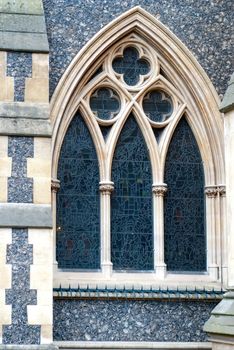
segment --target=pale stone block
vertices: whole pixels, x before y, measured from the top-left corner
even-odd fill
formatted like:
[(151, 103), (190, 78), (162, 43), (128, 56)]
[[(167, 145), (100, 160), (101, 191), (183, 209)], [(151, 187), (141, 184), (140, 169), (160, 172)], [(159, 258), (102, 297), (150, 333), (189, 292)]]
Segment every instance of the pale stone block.
[(14, 78), (10, 77), (1, 77), (0, 80), (0, 87), (1, 85), (0, 94), (0, 101), (14, 101)]
[(45, 305), (46, 306), (36, 305), (29, 305), (27, 306), (28, 316), (28, 321), (29, 325), (39, 325), (41, 324), (52, 325), (53, 319), (52, 313), (52, 309)]
[(28, 233), (28, 237), (29, 243), (33, 245), (33, 265), (46, 265), (44, 266), (48, 268), (50, 265), (52, 270), (53, 256), (53, 234), (52, 230), (46, 229), (29, 229)]
[(44, 323), (41, 327), (41, 344), (50, 344), (53, 340), (53, 330), (52, 325), (44, 325)]
[(49, 56), (48, 54), (34, 53), (32, 57), (32, 77), (35, 78), (48, 78), (49, 72)]
[(5, 290), (4, 289), (0, 289), (0, 305), (5, 305)]
[(49, 178), (34, 178), (34, 179), (33, 200), (35, 204), (51, 204), (51, 179)]
[(8, 153), (8, 136), (0, 136), (0, 157), (7, 157)]
[(4, 176), (8, 177), (9, 176), (10, 178), (11, 174), (11, 170), (12, 162), (11, 158), (5, 157), (4, 158), (0, 158), (0, 176)]
[(0, 305), (0, 325), (7, 325), (11, 324), (11, 305)]
[(12, 284), (11, 267), (11, 265), (0, 265), (0, 277), (1, 275), (0, 282), (0, 289), (10, 289)]
[(233, 340), (233, 344), (216, 343), (212, 343), (212, 350), (234, 350), (234, 338)]
[(53, 302), (53, 295), (52, 288), (48, 290), (38, 290), (37, 293), (37, 303), (38, 305), (42, 305), (46, 306), (46, 305), (52, 308)]
[(10, 228), (0, 228), (0, 245), (3, 245), (12, 244), (12, 232)]
[[(51, 266), (43, 265), (32, 265), (30, 268), (30, 287), (31, 289), (48, 290), (48, 288), (52, 288), (53, 273), (52, 272), (52, 263)], [(47, 247), (47, 252), (49, 251)]]
[[(46, 160), (43, 159), (43, 160), (36, 158), (28, 158), (27, 161), (27, 176), (30, 177), (46, 177), (50, 178), (51, 176), (51, 166), (50, 161)], [(0, 161), (0, 166), (1, 164), (1, 159)]]
[(34, 158), (46, 159), (51, 161), (51, 138), (40, 137), (36, 137), (35, 139), (34, 137)]
[(5, 265), (6, 263), (7, 246), (2, 244), (0, 244), (0, 265)]
[(2, 203), (6, 203), (8, 199), (7, 196), (8, 198), (8, 184), (7, 177), (0, 177), (0, 202)]
[(5, 77), (6, 75), (6, 52), (2, 51), (0, 53), (0, 77)]
[(26, 78), (25, 85), (25, 101), (28, 102), (33, 102), (44, 103), (49, 101), (49, 80), (45, 78)]

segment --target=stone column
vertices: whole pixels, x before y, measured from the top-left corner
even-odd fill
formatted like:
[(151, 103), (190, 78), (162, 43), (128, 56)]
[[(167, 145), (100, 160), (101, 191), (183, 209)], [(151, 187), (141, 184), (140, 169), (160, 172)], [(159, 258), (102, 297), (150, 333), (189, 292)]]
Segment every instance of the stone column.
[(212, 342), (212, 350), (234, 350), (234, 199), (234, 122), (234, 74), (233, 74), (229, 83), (229, 85), (221, 105), (220, 111), (224, 113), (224, 118), (225, 140), (224, 139), (225, 151), (226, 177), (226, 188), (227, 222), (227, 246), (228, 282), (228, 291), (224, 296), (223, 300), (218, 304), (212, 312), (210, 319), (205, 324), (204, 329), (209, 335)]
[(103, 274), (107, 277), (110, 277), (112, 273), (111, 252), (111, 234), (110, 236), (111, 224), (110, 219), (111, 215), (110, 196), (114, 189), (114, 183), (110, 181), (108, 182), (99, 182), (99, 189), (101, 193), (101, 200), (100, 198), (101, 204), (101, 265)]
[(154, 254), (155, 270), (158, 277), (163, 279), (166, 274), (166, 265), (164, 259), (164, 196), (167, 191), (167, 185), (163, 183), (164, 184), (153, 184), (152, 187), (153, 196), (154, 226)]
[(217, 186), (208, 186), (205, 188), (206, 200), (207, 222), (207, 232), (209, 232), (208, 241), (209, 241), (207, 245), (208, 247), (208, 254), (207, 258), (208, 270), (209, 274), (214, 281), (218, 280), (219, 269), (218, 271), (217, 256), (217, 243), (215, 234), (216, 230), (215, 226), (216, 222), (216, 202), (218, 191)]
[(57, 192), (59, 191), (60, 187), (60, 181), (57, 179), (52, 179), (51, 182), (52, 199), (52, 203), (53, 213), (52, 212), (53, 219), (53, 257), (54, 265), (57, 267), (58, 264), (56, 258), (56, 234), (57, 230), (56, 223), (56, 200)]

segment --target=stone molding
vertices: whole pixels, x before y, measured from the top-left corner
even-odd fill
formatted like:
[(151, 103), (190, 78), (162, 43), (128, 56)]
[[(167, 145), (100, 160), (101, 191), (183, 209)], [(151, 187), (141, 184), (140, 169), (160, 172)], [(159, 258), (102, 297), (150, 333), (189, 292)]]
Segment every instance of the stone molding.
[(49, 345), (0, 345), (0, 350), (59, 350), (59, 347), (56, 345), (51, 344)]
[(59, 191), (60, 187), (60, 180), (56, 179), (52, 179), (51, 182), (51, 189), (53, 193), (57, 193)]
[(216, 195), (221, 195), (219, 196), (224, 197), (226, 194), (226, 186), (224, 185), (215, 185), (213, 186), (206, 186), (205, 189), (205, 194), (206, 194), (208, 198), (214, 198), (218, 196)]
[(208, 186), (206, 187), (205, 188), (205, 194), (206, 194), (208, 198), (215, 198), (217, 196), (218, 192), (217, 186)]
[(18, 204), (12, 203), (5, 203), (0, 205), (0, 227), (19, 227), (17, 228), (26, 227), (31, 227), (52, 228), (52, 214), (50, 205), (33, 204), (17, 203)]
[(166, 184), (162, 184), (156, 185), (158, 184), (153, 184), (152, 187), (152, 191), (156, 196), (160, 197), (164, 197), (165, 193), (166, 195), (167, 190), (167, 186)]
[(133, 350), (137, 349), (144, 350), (148, 349), (169, 350), (188, 350), (192, 349), (197, 350), (212, 350), (211, 343), (207, 342), (148, 342), (118, 342), (112, 341), (108, 342), (102, 341), (94, 342), (96, 341), (90, 341), (82, 342), (84, 341), (76, 342), (68, 342), (62, 341), (60, 342), (54, 342), (54, 344), (58, 345), (59, 349), (88, 349), (92, 350), (99, 349), (104, 349), (109, 350), (114, 349), (118, 350), (125, 349), (129, 349)]
[(111, 194), (114, 190), (114, 183), (112, 182), (100, 182), (99, 184), (99, 188), (100, 192), (107, 194)]

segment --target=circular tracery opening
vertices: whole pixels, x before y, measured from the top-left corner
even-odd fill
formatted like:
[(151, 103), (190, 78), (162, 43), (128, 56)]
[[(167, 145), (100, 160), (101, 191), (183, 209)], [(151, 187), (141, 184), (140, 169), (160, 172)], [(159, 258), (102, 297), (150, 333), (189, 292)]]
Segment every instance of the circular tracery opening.
[(99, 118), (105, 120), (109, 120), (114, 118), (119, 112), (121, 104), (120, 105), (120, 100), (118, 95), (113, 89), (105, 87), (103, 87), (96, 90), (95, 90), (90, 99), (90, 107), (93, 113)]
[(161, 90), (154, 90), (145, 95), (145, 96), (143, 100), (143, 109), (148, 118), (149, 118), (154, 122), (163, 122), (165, 121), (172, 115), (173, 111), (173, 105), (171, 97), (163, 91)]
[(120, 57), (115, 58), (112, 63), (113, 70), (117, 73), (123, 75), (123, 79), (126, 84), (130, 86), (134, 86), (137, 85), (140, 79), (140, 75), (145, 75), (149, 73), (150, 69), (150, 65), (148, 61), (139, 57), (139, 54), (137, 49), (133, 47), (128, 47), (123, 50), (123, 55)]

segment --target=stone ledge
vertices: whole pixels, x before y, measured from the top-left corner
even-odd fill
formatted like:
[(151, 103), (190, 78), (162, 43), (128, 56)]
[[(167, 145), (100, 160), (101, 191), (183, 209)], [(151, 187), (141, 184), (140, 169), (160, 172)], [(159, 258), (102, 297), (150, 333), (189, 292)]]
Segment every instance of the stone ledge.
[(18, 227), (16, 228), (25, 227), (29, 227), (33, 228), (37, 227), (44, 228), (52, 228), (52, 213), (50, 205), (36, 204), (14, 203), (0, 203), (0, 227)]
[(34, 52), (43, 52), (48, 53), (49, 51), (49, 47), (47, 38), (47, 34), (36, 33), (32, 33), (28, 32), (29, 33), (11, 32), (0, 32), (0, 50), (25, 51)]
[(15, 118), (9, 117), (11, 118), (5, 117), (0, 117), (0, 135), (7, 135), (30, 136), (42, 136), (47, 137), (51, 136), (52, 132), (51, 124), (50, 124), (49, 120), (43, 119), (33, 119), (28, 117), (24, 118), (20, 118), (16, 117)]
[(56, 346), (51, 344), (52, 345), (0, 345), (0, 350), (56, 350), (60, 349)]
[(0, 15), (1, 31), (6, 32), (19, 32), (42, 33), (46, 33), (45, 20), (43, 15), (35, 15), (7, 13), (0, 13)]
[(10, 0), (2, 0), (1, 3), (1, 12), (6, 13), (12, 13), (31, 14), (39, 14), (37, 15), (43, 14), (43, 8), (41, 0), (16, 0), (18, 1)]
[(67, 342), (54, 342), (54, 344), (58, 346), (60, 350), (65, 349), (71, 349), (69, 350), (82, 349), (80, 350), (88, 349), (92, 350), (99, 349), (114, 350), (129, 349), (134, 350), (138, 349), (143, 350), (149, 349), (166, 350), (192, 350), (190, 349), (199, 350), (211, 350), (212, 348), (211, 343), (207, 342), (201, 343), (203, 342), (111, 342), (113, 341), (105, 342), (100, 341), (94, 342), (96, 341), (74, 342)]
[(0, 117), (16, 118), (16, 117), (20, 118), (41, 119), (48, 119), (49, 117), (49, 104), (45, 103), (38, 103), (16, 102), (0, 102)]

